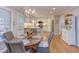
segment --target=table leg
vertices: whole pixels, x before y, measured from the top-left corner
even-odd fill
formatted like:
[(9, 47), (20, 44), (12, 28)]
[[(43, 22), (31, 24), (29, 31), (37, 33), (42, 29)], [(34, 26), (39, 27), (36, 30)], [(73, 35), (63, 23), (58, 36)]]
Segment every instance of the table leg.
[(32, 49), (32, 52), (35, 53), (37, 52), (37, 45), (33, 45), (29, 46), (26, 46), (26, 48)]

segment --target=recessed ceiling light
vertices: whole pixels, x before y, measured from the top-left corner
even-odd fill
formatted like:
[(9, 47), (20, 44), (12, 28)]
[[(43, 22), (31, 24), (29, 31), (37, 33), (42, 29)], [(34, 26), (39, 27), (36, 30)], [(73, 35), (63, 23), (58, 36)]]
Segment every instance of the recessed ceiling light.
[(29, 11), (25, 10), (26, 13)]
[(31, 12), (32, 11), (29, 7), (28, 11)]
[(36, 11), (35, 8), (32, 12), (33, 15)]
[(56, 8), (53, 8), (53, 10), (56, 10)]

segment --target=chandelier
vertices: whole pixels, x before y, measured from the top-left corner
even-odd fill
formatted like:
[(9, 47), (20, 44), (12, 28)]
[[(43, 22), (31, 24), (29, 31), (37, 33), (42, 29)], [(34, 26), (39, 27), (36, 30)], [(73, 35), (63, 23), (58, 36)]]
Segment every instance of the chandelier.
[(28, 16), (29, 21), (33, 19), (34, 17), (35, 19), (36, 14), (36, 10), (34, 9), (29, 9), (31, 8), (25, 10), (25, 11), (27, 18)]

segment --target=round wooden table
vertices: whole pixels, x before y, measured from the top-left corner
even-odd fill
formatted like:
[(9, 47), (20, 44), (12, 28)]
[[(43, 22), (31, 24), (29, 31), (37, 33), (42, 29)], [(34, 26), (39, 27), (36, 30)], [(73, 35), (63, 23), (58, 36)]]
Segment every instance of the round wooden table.
[(41, 38), (31, 38), (33, 39), (29, 39), (28, 38), (29, 42), (30, 43), (24, 44), (25, 48), (31, 48), (33, 53), (35, 53), (37, 51), (37, 47), (40, 42), (41, 42)]

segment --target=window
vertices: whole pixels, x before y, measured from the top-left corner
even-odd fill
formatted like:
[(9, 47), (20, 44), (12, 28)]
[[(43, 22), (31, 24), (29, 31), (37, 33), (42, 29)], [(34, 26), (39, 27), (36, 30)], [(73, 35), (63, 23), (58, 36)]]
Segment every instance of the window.
[(11, 28), (11, 20), (10, 16), (11, 16), (9, 11), (4, 9), (0, 9), (0, 40), (3, 40), (4, 36), (3, 38), (3, 33), (10, 30)]
[(24, 34), (24, 26), (25, 16), (23, 14), (19, 13), (17, 15), (17, 35), (19, 36)]

